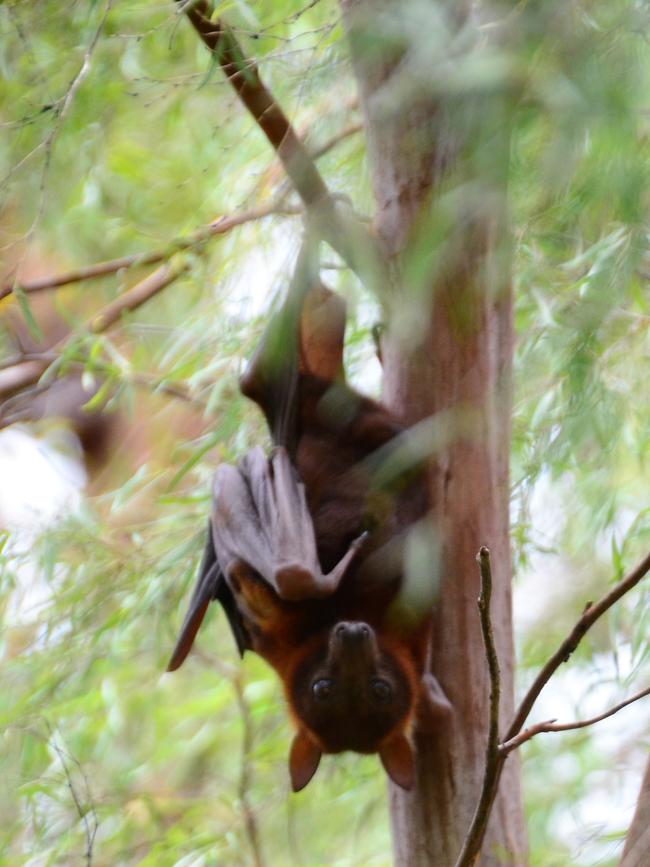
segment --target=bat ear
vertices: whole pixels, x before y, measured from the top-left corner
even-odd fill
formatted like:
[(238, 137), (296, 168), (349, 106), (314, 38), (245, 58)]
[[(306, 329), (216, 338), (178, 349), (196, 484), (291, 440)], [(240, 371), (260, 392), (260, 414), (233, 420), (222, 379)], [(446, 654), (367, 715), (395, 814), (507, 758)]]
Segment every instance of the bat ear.
[(289, 759), (289, 765), (292, 788), (294, 792), (300, 791), (310, 782), (318, 767), (322, 753), (320, 748), (310, 736), (301, 728), (293, 739)]
[(433, 734), (438, 730), (441, 724), (451, 716), (453, 708), (437, 679), (431, 673), (427, 672), (422, 676), (419, 698), (417, 708), (416, 723), (418, 731), (425, 734)]
[(383, 744), (379, 751), (380, 758), (385, 769), (391, 780), (403, 789), (410, 790), (413, 786), (415, 775), (415, 770), (413, 752), (409, 742), (404, 734), (400, 733), (392, 737)]

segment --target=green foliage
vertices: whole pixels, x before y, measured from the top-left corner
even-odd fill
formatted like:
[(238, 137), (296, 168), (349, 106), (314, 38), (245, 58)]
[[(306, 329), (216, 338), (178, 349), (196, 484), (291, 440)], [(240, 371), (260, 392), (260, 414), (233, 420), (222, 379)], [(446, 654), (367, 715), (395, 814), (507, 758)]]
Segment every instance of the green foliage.
[[(290, 219), (273, 216), (190, 250), (189, 272), (107, 334), (91, 336), (81, 325), (146, 272), (136, 268), (59, 292), (56, 309), (76, 332), (47, 377), (82, 368), (86, 383), (104, 380), (91, 402), (128, 421), (122, 450), (80, 511), (44, 534), (33, 550), (22, 550), (8, 529), (0, 531), (0, 610), (5, 621), (2, 635), (0, 865), (82, 863), (90, 838), (96, 865), (253, 865), (250, 819), (252, 815), (267, 864), (388, 865), (390, 846), (384, 782), (375, 757), (329, 759), (306, 793), (289, 797), (286, 758), (290, 732), (277, 682), (258, 659), (238, 660), (222, 614), (214, 610), (182, 672), (162, 675), (195, 573), (209, 499), (209, 477), (218, 460), (233, 460), (265, 436), (262, 420), (239, 398), (235, 380), (259, 335), (273, 292), (283, 291), (298, 228)], [(513, 452), (513, 527), (522, 625), (518, 637), (522, 684), (545, 661), (589, 600), (600, 595), (649, 547), (650, 426), (646, 216), (648, 207), (647, 10), (636, 2), (546, 2), (513, 9), (512, 41), (481, 68), (465, 70), (439, 87), (483, 95), (503, 90), (511, 133), (510, 194), (517, 332)], [(106, 4), (45, 2), (0, 4), (0, 189), (2, 245), (9, 267), (34, 258), (46, 272), (159, 248), (226, 213), (270, 201), (282, 182), (265, 141), (173, 5), (139, 0)], [(238, 2), (217, 4), (288, 114), (315, 147), (359, 119), (349, 101), (354, 87), (336, 3)], [(581, 848), (567, 815), (593, 792), (643, 760), (623, 712), (616, 720), (623, 746), (615, 753), (590, 730), (568, 737), (541, 736), (524, 749), (532, 863), (542, 867), (615, 863), (613, 829), (604, 826)], [(610, 690), (599, 711), (648, 677), (648, 591), (641, 588), (620, 605), (571, 660), (572, 678), (555, 696), (563, 712), (584, 716), (584, 701), (598, 684)], [(363, 143), (358, 135), (345, 138), (318, 161), (329, 185), (369, 212), (372, 208)], [(372, 305), (346, 271), (331, 276), (354, 301), (355, 318), (347, 352), (356, 380), (367, 381)], [(13, 608), (16, 590), (34, 574), (45, 589), (40, 603), (17, 619)], [(408, 264), (416, 280), (427, 277), (432, 239), (423, 233), (421, 255)], [(36, 297), (19, 293), (16, 299), (33, 333), (40, 327)], [(133, 430), (146, 430), (146, 443), (134, 441)], [(170, 394), (182, 386), (189, 401)]]

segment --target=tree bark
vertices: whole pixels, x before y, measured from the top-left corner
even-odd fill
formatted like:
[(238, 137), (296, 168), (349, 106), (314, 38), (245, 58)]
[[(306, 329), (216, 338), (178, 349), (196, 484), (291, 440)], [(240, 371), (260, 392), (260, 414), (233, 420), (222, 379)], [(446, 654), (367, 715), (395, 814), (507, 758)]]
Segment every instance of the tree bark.
[[(453, 720), (435, 737), (417, 736), (417, 785), (410, 794), (391, 785), (390, 798), (395, 858), (398, 867), (454, 867), (480, 793), (485, 762), (489, 685), (476, 602), (479, 590), (479, 572), (475, 558), (481, 544), (490, 547), (493, 573), (493, 627), (502, 670), (502, 721), (512, 718), (514, 654), (511, 611), (511, 561), (509, 531), (510, 388), (513, 336), (505, 203), (508, 153), (507, 95), (502, 91), (446, 94), (441, 79), (460, 68), (468, 52), (479, 52), (473, 23), (463, 6), (390, 0), (342, 0), (366, 125), (371, 173), (378, 208), (376, 229), (392, 267), (393, 285), (385, 302), (389, 329), (383, 344), (384, 401), (410, 423), (436, 415), (444, 427), (442, 445), (433, 456), (431, 472), (432, 517), (439, 546), (440, 590), (432, 629), (431, 666), (454, 706)], [(506, 767), (482, 852), (481, 865), (525, 864), (527, 856), (518, 759), (513, 756)]]
[(645, 867), (650, 859), (650, 757), (647, 763), (638, 798), (635, 813), (627, 836), (620, 867)]

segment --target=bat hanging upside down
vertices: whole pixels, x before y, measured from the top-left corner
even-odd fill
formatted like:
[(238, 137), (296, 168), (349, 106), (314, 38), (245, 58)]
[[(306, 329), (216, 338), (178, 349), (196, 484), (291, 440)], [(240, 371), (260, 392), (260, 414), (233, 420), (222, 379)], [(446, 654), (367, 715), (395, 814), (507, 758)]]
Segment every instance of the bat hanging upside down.
[(350, 750), (378, 754), (391, 780), (408, 790), (414, 782), (414, 765), (411, 736), (414, 726), (431, 731), (450, 711), (450, 705), (436, 679), (425, 670), (431, 605), (403, 611), (404, 551), (410, 529), (428, 513), (426, 483), (420, 471), (380, 484), (381, 471), (404, 438), (404, 427), (380, 404), (360, 395), (345, 383), (343, 368), (344, 300), (320, 284), (314, 262), (314, 241), (306, 238), (286, 302), (272, 321), (241, 383), (241, 391), (259, 405), (266, 417), (275, 447), (268, 458), (259, 447), (247, 454), (238, 466), (222, 465), (215, 472), (209, 534), (195, 589), (168, 670), (176, 670), (186, 658), (210, 602), (216, 598), (224, 608), (240, 652), (251, 649), (264, 658), (280, 675), (297, 730), (290, 752), (289, 765), (293, 790), (303, 789), (314, 775), (322, 754)]

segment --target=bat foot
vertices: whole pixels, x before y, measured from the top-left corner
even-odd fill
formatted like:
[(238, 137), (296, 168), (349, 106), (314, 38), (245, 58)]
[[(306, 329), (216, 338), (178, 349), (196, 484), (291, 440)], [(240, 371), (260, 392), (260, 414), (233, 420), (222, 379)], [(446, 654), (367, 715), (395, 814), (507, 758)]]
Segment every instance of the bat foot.
[(421, 734), (433, 734), (439, 731), (440, 726), (449, 720), (453, 713), (453, 707), (437, 679), (434, 675), (426, 671), (422, 678), (420, 696), (417, 711), (416, 727)]

